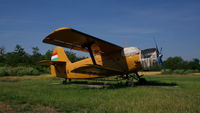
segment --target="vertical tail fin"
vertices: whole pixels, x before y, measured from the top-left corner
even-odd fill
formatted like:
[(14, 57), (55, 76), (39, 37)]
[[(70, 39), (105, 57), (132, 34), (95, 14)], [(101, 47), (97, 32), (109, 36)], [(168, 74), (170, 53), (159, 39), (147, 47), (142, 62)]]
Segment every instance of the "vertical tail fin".
[(62, 61), (67, 63), (68, 64), (72, 63), (71, 62), (68, 58), (63, 48), (61, 47), (56, 47), (53, 52), (51, 57), (51, 61)]
[(54, 62), (50, 67), (51, 69), (51, 74), (54, 76), (65, 78), (67, 78), (67, 72), (66, 74), (67, 65), (71, 64), (71, 62), (68, 58), (63, 48), (61, 47), (56, 47), (53, 52), (51, 57), (51, 61)]

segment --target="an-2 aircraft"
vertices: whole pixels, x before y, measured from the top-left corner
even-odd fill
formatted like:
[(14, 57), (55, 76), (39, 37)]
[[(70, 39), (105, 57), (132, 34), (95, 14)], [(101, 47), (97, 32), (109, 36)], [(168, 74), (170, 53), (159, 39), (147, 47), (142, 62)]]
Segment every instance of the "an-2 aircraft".
[[(141, 82), (145, 82), (145, 79), (140, 77), (142, 76), (138, 74), (138, 71), (143, 70), (149, 70), (153, 69), (159, 65), (157, 64), (161, 64), (164, 69), (164, 65), (162, 61), (162, 54), (160, 53), (156, 43), (156, 48), (152, 48), (141, 50), (136, 47), (131, 47), (123, 48), (117, 45), (108, 42), (87, 34), (81, 32), (71, 28), (64, 27), (57, 29), (46, 37), (42, 42), (58, 46), (54, 50), (52, 54), (51, 60), (44, 60), (39, 62), (42, 64), (50, 64), (51, 75), (58, 77), (65, 78), (63, 82), (64, 84), (67, 83), (67, 80), (71, 81), (71, 79), (81, 79), (96, 78), (114, 76), (118, 75), (120, 77), (126, 78), (128, 81), (130, 78), (134, 78)], [(68, 48), (80, 51), (87, 52), (90, 54), (90, 58), (88, 58), (72, 63), (68, 58), (63, 48), (62, 47)]]

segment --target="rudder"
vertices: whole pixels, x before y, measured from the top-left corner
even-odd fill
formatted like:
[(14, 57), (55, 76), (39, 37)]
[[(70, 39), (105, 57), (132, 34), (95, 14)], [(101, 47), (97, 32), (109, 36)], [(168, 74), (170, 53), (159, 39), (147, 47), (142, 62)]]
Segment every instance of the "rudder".
[(72, 63), (71, 62), (68, 58), (63, 48), (61, 47), (56, 47), (53, 52), (51, 57), (51, 61), (63, 61), (67, 63), (68, 64)]
[[(51, 61), (54, 62), (56, 62), (50, 66), (51, 70), (51, 75), (64, 78), (67, 78), (66, 67), (67, 65), (71, 64), (71, 62), (68, 58), (63, 48), (61, 47), (56, 47), (53, 52), (51, 57)], [(58, 63), (59, 62), (61, 63)]]

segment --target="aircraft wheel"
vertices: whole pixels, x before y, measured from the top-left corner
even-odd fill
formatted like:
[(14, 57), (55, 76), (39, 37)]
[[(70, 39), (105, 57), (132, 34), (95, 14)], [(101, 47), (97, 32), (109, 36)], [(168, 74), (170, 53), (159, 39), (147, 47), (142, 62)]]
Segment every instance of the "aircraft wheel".
[(145, 80), (147, 79), (141, 78), (139, 79), (139, 83), (143, 85), (146, 84), (147, 81)]
[(126, 81), (126, 86), (129, 86), (133, 87), (134, 86), (134, 82), (132, 81)]
[(66, 84), (67, 84), (67, 79), (66, 79), (61, 83)]

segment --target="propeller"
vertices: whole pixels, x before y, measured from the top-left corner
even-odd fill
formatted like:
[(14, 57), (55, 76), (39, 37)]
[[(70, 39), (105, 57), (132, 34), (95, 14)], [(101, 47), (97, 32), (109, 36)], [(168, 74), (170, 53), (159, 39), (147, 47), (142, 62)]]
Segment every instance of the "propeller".
[(162, 52), (162, 48), (161, 47), (159, 52), (157, 41), (156, 43), (156, 41), (154, 37), (154, 42), (156, 46), (157, 56), (158, 65), (159, 63), (161, 65), (165, 73), (166, 71), (166, 69), (164, 64), (162, 60), (163, 54), (160, 52)]

